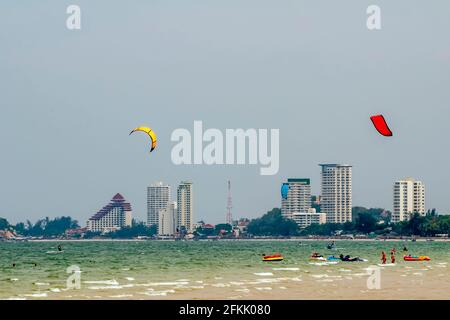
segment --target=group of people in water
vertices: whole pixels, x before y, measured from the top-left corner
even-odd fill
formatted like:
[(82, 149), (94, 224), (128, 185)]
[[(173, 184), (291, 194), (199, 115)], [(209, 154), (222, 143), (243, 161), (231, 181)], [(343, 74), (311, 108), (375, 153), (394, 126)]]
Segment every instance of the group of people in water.
[[(337, 258), (333, 256), (331, 257), (337, 259), (335, 260), (348, 261), (364, 261), (364, 260), (358, 257), (352, 257), (349, 255), (344, 255), (341, 253), (338, 258)], [(337, 250), (336, 244), (334, 240), (327, 244), (327, 249), (330, 250)]]
[[(330, 257), (337, 259), (335, 260), (348, 261), (366, 261), (358, 257), (353, 257), (353, 258), (349, 255), (344, 255), (341, 253), (338, 258), (334, 256)], [(392, 264), (395, 264), (396, 260), (396, 253), (397, 251), (395, 247), (390, 250), (390, 259)], [(386, 264), (387, 262), (387, 255), (385, 251), (381, 251), (381, 260), (382, 264)], [(336, 245), (335, 241), (332, 241), (327, 244), (327, 249), (332, 250), (336, 250)], [(311, 258), (315, 259), (319, 258), (323, 258), (324, 257), (316, 252), (312, 252)], [(403, 252), (406, 256), (408, 250), (405, 245), (403, 248)]]
[[(395, 262), (395, 255), (396, 249), (394, 248), (390, 250), (391, 263), (394, 264)], [(381, 258), (382, 264), (386, 264), (387, 260), (387, 256), (385, 252), (383, 250), (381, 253)]]
[[(395, 247), (390, 250), (390, 255), (391, 263), (394, 264), (395, 264), (396, 260), (395, 256), (396, 252), (396, 248)], [(383, 250), (381, 253), (381, 260), (382, 264), (386, 264), (387, 260), (387, 256), (385, 252)], [(409, 251), (408, 250), (405, 245), (403, 249), (404, 254), (405, 254)]]
[[(364, 261), (364, 260), (358, 257), (351, 257), (350, 255), (346, 255), (340, 254), (338, 258), (334, 256), (330, 257), (329, 259), (335, 260), (348, 261)], [(312, 253), (310, 258), (315, 259), (325, 259), (324, 257), (317, 252), (316, 251)]]
[[(63, 250), (61, 245), (59, 244), (57, 247), (58, 252), (62, 252)], [(18, 265), (15, 263), (16, 262), (12, 263), (12, 267), (14, 268)], [(33, 263), (33, 266), (36, 267), (37, 267), (37, 263)]]

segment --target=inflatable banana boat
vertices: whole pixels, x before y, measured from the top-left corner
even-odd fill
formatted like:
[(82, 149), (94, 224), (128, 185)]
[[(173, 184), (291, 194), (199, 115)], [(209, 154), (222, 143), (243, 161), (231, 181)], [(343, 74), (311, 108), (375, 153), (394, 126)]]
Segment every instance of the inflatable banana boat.
[(430, 261), (431, 259), (430, 257), (426, 256), (415, 256), (407, 255), (409, 256), (404, 256), (404, 261)]
[(265, 261), (282, 261), (284, 259), (281, 254), (273, 254), (275, 255), (271, 255), (263, 256), (262, 260)]

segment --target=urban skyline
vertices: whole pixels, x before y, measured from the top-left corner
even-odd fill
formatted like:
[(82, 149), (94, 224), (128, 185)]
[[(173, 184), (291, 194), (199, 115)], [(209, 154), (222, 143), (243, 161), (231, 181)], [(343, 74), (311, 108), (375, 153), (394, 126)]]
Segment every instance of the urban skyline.
[[(281, 197), (280, 208), (284, 217), (292, 219), (302, 228), (314, 223), (343, 223), (352, 219), (352, 176), (351, 165), (331, 164), (320, 164), (323, 177), (321, 184), (322, 191), (318, 194), (320, 201), (320, 213), (313, 208), (312, 198), (316, 196), (311, 193), (311, 178), (287, 178), (285, 184), (290, 187), (286, 198)], [(160, 181), (152, 184), (147, 188), (147, 197), (148, 213), (147, 225), (156, 224), (159, 235), (171, 235), (179, 230), (182, 225), (188, 232), (192, 232), (197, 221), (212, 221), (207, 219), (193, 217), (193, 197), (192, 182), (181, 181), (177, 188), (176, 202), (171, 199), (171, 186)], [(414, 211), (425, 215), (425, 189), (422, 182), (409, 177), (394, 182), (394, 188), (392, 196), (393, 206), (385, 209), (392, 212), (392, 222), (407, 221)], [(405, 201), (409, 205), (401, 210), (403, 216), (399, 217), (398, 201), (399, 191), (397, 187), (405, 185), (409, 187), (408, 196)], [(332, 213), (325, 211), (332, 205), (341, 205), (340, 199), (345, 199), (342, 213), (336, 212)], [(330, 202), (324, 194), (330, 193), (330, 189), (334, 199), (338, 199), (337, 203)], [(238, 214), (237, 219), (250, 217)], [(156, 212), (156, 217), (151, 219), (152, 212)], [(156, 219), (157, 223), (148, 223)], [(225, 220), (218, 220), (220, 224)]]

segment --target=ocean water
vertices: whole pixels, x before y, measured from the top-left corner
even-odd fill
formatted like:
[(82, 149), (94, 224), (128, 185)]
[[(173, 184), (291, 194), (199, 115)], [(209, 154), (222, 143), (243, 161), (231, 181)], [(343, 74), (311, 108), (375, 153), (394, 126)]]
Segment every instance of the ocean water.
[[(385, 276), (384, 289), (369, 298), (407, 298), (413, 293), (405, 289), (420, 286), (423, 290), (410, 298), (439, 297), (450, 300), (450, 242), (337, 241), (338, 251), (326, 249), (326, 241), (253, 241), (85, 241), (0, 243), (0, 299), (189, 299), (290, 298), (294, 299), (333, 298), (333, 294), (348, 294), (350, 298), (360, 298), (366, 291), (367, 267), (379, 264), (381, 251), (389, 252), (392, 247), (397, 247), (397, 265), (382, 267)], [(307, 259), (314, 250), (326, 256), (341, 253), (368, 259), (368, 262), (312, 262)], [(66, 281), (69, 276), (66, 269), (71, 266), (78, 266), (81, 289), (67, 289)], [(412, 255), (428, 255), (433, 259), (429, 262), (404, 262), (401, 257), (404, 244)], [(279, 262), (261, 262), (261, 253), (269, 254), (281, 252), (286, 260)], [(62, 244), (63, 252), (58, 254), (57, 244)], [(427, 290), (425, 283), (431, 284)]]

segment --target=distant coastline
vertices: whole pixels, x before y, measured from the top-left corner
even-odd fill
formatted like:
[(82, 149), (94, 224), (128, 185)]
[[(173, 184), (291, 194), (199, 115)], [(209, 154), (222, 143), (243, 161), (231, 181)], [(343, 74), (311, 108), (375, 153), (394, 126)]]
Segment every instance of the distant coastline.
[[(393, 242), (412, 242), (412, 239), (389, 238), (383, 239), (374, 239), (360, 238), (356, 239), (331, 237), (317, 238), (305, 238), (300, 237), (296, 238), (287, 238), (283, 239), (277, 238), (253, 238), (231, 239), (220, 239), (214, 240), (210, 239), (188, 240), (162, 239), (31, 239), (24, 241), (8, 241), (11, 242), (156, 242), (194, 242), (198, 241), (203, 242), (210, 242), (223, 241), (227, 242), (246, 241), (266, 241), (289, 242), (293, 242), (304, 241), (308, 242), (321, 241), (345, 241), (368, 242), (382, 242), (386, 241)], [(420, 242), (430, 242), (430, 240), (434, 242), (450, 242), (450, 238), (431, 237), (429, 238), (416, 238), (415, 241)]]

